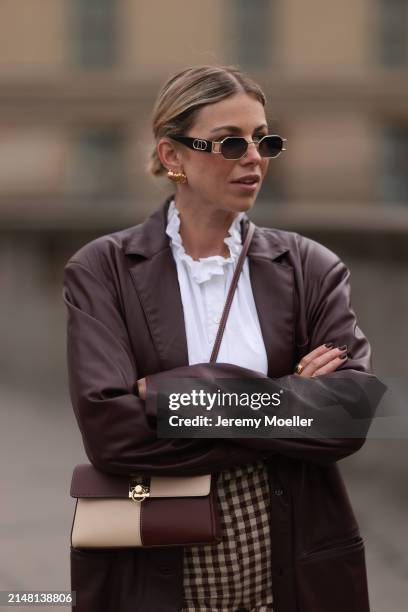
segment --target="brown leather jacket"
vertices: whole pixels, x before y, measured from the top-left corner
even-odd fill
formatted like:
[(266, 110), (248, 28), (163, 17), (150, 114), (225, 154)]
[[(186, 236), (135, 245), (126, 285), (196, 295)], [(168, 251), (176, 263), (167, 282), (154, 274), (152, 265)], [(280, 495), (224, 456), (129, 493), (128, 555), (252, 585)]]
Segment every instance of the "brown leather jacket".
[[(260, 373), (226, 363), (188, 365), (187, 343), (176, 267), (165, 230), (170, 197), (141, 224), (91, 241), (74, 254), (65, 266), (63, 297), (68, 311), (67, 346), (70, 396), (89, 460), (102, 471), (120, 474), (141, 470), (151, 473), (181, 475), (213, 472), (262, 458), (267, 462), (269, 476), (273, 598), (275, 612), (369, 612), (364, 546), (336, 461), (360, 449), (365, 438), (160, 439), (155, 435), (155, 383), (165, 376), (260, 377)], [(339, 346), (347, 343), (350, 358), (332, 377), (345, 376), (363, 385), (381, 384), (370, 372), (370, 346), (358, 326), (349, 301), (348, 270), (335, 254), (316, 242), (291, 232), (257, 227), (248, 254), (252, 287), (268, 358), (268, 377), (271, 384), (290, 380), (292, 386), (308, 384), (308, 392), (318, 405), (323, 377), (308, 380), (292, 374), (296, 361), (315, 347), (330, 340)], [(181, 608), (183, 548), (89, 551), (71, 549), (71, 584), (77, 595), (76, 612), (178, 612)], [(148, 396), (145, 402), (138, 397), (135, 381), (146, 376)], [(375, 414), (375, 393), (370, 394), (372, 399), (364, 403), (365, 416)], [(358, 415), (359, 402), (353, 408)]]

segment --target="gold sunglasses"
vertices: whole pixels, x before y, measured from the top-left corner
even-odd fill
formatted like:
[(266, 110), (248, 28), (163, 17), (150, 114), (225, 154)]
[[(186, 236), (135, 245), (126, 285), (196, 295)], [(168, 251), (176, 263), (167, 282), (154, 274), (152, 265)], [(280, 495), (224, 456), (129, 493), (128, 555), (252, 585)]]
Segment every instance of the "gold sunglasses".
[(193, 150), (209, 153), (220, 153), (225, 159), (234, 160), (240, 159), (246, 155), (249, 144), (255, 144), (261, 157), (270, 158), (277, 157), (281, 152), (286, 150), (282, 144), (288, 140), (278, 135), (266, 135), (258, 140), (252, 141), (248, 141), (243, 137), (228, 136), (220, 141), (212, 141), (204, 139), (182, 136), (169, 136), (174, 140), (183, 144)]

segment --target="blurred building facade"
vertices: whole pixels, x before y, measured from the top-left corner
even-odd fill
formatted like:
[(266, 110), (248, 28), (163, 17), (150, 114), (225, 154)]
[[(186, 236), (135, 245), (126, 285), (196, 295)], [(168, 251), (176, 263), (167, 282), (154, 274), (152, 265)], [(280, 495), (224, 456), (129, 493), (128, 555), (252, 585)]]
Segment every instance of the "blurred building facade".
[(41, 222), (57, 226), (87, 218), (91, 222), (140, 220), (151, 207), (157, 205), (169, 181), (153, 181), (145, 172), (146, 157), (153, 144), (150, 128), (151, 108), (160, 86), (173, 72), (187, 65), (203, 63), (232, 63), (248, 71), (263, 86), (268, 98), (268, 116), (272, 130), (288, 138), (286, 154), (273, 162), (258, 205), (275, 204), (291, 214), (325, 218), (352, 216), (358, 208), (370, 206), (369, 219), (384, 218), (377, 208), (408, 205), (408, 2), (404, 0), (346, 0), (341, 3), (293, 0), (208, 0), (204, 3), (175, 0), (169, 4), (160, 0), (41, 0), (41, 5), (20, 0), (2, 0), (0, 26), (0, 215), (10, 222)]
[[(94, 236), (138, 223), (173, 190), (168, 179), (152, 179), (145, 170), (149, 152), (154, 145), (150, 126), (151, 108), (161, 85), (177, 70), (192, 64), (232, 64), (243, 68), (261, 84), (268, 98), (267, 113), (271, 130), (287, 138), (287, 151), (270, 164), (270, 171), (251, 216), (255, 222), (306, 232), (346, 257), (355, 253), (364, 257), (407, 258), (408, 202), (408, 0), (345, 0), (339, 4), (322, 0), (216, 0), (196, 1), (128, 0), (2, 0), (0, 10), (0, 278), (4, 289), (2, 307), (10, 324), (4, 331), (5, 347), (0, 362), (2, 369), (35, 374), (38, 362), (23, 355), (28, 347), (37, 347), (53, 330), (62, 335), (61, 278), (63, 264), (76, 248)], [(58, 372), (63, 362), (62, 340), (50, 341), (43, 362)], [(362, 292), (360, 300), (368, 318), (374, 316)]]

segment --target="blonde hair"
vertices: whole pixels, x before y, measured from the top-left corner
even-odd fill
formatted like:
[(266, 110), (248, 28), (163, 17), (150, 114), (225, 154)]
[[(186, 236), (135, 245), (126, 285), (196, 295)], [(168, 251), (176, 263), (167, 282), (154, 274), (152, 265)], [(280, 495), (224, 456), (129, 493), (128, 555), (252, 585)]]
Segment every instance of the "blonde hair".
[[(175, 74), (169, 78), (160, 91), (154, 106), (152, 116), (152, 127), (156, 144), (161, 137), (185, 134), (193, 125), (198, 112), (204, 105), (217, 102), (235, 93), (244, 92), (254, 95), (265, 107), (266, 101), (266, 96), (260, 87), (237, 67), (233, 66), (207, 65), (200, 65), (187, 68)], [(166, 171), (160, 160), (155, 146), (151, 153), (147, 167), (148, 172), (154, 176), (164, 175)]]

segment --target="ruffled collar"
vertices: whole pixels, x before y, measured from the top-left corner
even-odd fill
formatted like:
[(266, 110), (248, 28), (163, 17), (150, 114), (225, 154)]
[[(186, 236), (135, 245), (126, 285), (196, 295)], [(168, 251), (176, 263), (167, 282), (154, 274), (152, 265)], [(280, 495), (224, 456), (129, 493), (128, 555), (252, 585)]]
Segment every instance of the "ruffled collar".
[(168, 223), (166, 229), (166, 234), (171, 238), (171, 245), (173, 252), (179, 259), (184, 261), (190, 270), (193, 278), (197, 283), (201, 283), (210, 279), (212, 275), (220, 275), (224, 274), (225, 266), (231, 264), (237, 260), (242, 248), (242, 243), (240, 222), (246, 215), (245, 211), (238, 213), (228, 229), (228, 236), (224, 239), (224, 243), (228, 246), (230, 254), (228, 258), (218, 255), (211, 256), (195, 260), (185, 252), (179, 230), (180, 226), (180, 215), (173, 199), (170, 203), (167, 216)]

